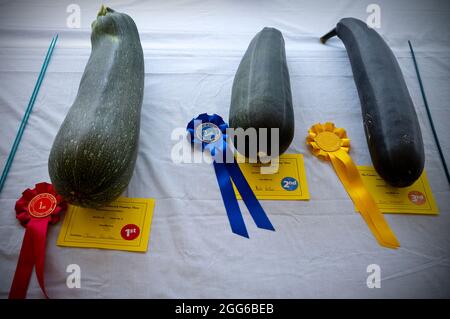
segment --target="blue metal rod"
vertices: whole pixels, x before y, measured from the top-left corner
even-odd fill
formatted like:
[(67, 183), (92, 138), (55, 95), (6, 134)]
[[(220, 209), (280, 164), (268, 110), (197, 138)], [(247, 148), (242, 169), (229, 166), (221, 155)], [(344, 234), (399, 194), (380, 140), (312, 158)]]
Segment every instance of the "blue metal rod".
[(434, 124), (428, 104), (423, 85), (418, 66), (413, 48), (411, 42), (408, 40), (409, 47), (411, 52), (415, 68), (416, 74), (418, 78), (420, 88), (423, 99), (427, 114), (431, 127), (434, 138), (435, 139), (438, 150), (444, 169), (449, 185), (450, 183), (450, 176), (449, 172), (441, 146), (439, 140)]
[(59, 35), (56, 35), (56, 37), (53, 37), (49, 47), (45, 58), (32, 94), (29, 101), (27, 108), (23, 117), (18, 131), (16, 135), (15, 139), (8, 157), (0, 179), (0, 193), (2, 190), (4, 185), (10, 168), (16, 153), (19, 144), (33, 107), (41, 85), (47, 68), (54, 48)]

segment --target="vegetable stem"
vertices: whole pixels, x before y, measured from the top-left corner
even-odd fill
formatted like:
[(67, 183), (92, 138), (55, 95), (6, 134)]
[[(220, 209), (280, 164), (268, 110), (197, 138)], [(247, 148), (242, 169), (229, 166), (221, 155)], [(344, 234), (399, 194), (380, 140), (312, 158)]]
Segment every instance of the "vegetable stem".
[(320, 42), (323, 44), (325, 44), (326, 41), (330, 38), (337, 35), (336, 30), (336, 28), (333, 28), (332, 30), (320, 38)]
[(97, 16), (104, 16), (106, 15), (107, 11), (108, 8), (102, 4)]

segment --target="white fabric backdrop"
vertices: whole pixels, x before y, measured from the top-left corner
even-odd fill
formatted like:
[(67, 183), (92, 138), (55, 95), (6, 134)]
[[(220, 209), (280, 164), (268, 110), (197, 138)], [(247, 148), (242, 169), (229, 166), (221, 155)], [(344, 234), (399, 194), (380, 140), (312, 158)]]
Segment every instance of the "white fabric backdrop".
[[(426, 168), (434, 195), (441, 212), (439, 217), (403, 215), (386, 215), (401, 244), (397, 251), (380, 248), (345, 192), (330, 165), (319, 161), (311, 156), (304, 143), (307, 130), (314, 122), (331, 120), (347, 129), (352, 141), (352, 156), (359, 165), (371, 164), (363, 130), (359, 101), (346, 51), (341, 41), (335, 37), (324, 46), (317, 39), (333, 27), (340, 18), (351, 16), (366, 20), (366, 6), (373, 1), (150, 1), (131, 1), (106, 1), (107, 6), (132, 15), (139, 29), (144, 50), (146, 74), (139, 154), (134, 175), (127, 192), (129, 197), (155, 197), (156, 203), (148, 252), (144, 254), (92, 249), (64, 248), (55, 245), (61, 223), (50, 228), (47, 245), (46, 282), (49, 295), (56, 298), (207, 298), (263, 298), (339, 298), (450, 297), (450, 192), (431, 132), (407, 44), (408, 38), (413, 42), (431, 108), (447, 159), (450, 163), (450, 145), (448, 141), (450, 60), (449, 18), (450, 6), (447, 1), (377, 1), (381, 8), (381, 33), (392, 48), (401, 66), (418, 114), (425, 145)], [(266, 201), (262, 203), (276, 229), (274, 233), (256, 228), (241, 204), (251, 239), (247, 240), (231, 233), (212, 167), (206, 164), (173, 164), (169, 154), (173, 145), (170, 135), (174, 127), (184, 127), (191, 118), (201, 112), (222, 114), (227, 120), (233, 78), (241, 57), (252, 37), (265, 26), (277, 27), (284, 34), (292, 88), (296, 130), (290, 152), (304, 153), (311, 198), (310, 202), (288, 201)], [(15, 218), (14, 203), (24, 189), (42, 181), (48, 181), (47, 160), (53, 139), (75, 97), (81, 76), (90, 53), (90, 26), (101, 3), (97, 1), (75, 1), (81, 7), (81, 29), (69, 29), (66, 25), (67, 7), (72, 1), (0, 1), (0, 168), (4, 165), (34, 85), (52, 34), (58, 32), (60, 37), (0, 200), (0, 297), (7, 297), (16, 265), (24, 230)], [(66, 285), (66, 266), (74, 263), (82, 267), (81, 289), (68, 289)], [(370, 264), (380, 264), (382, 278), (381, 289), (368, 289), (366, 267)], [(34, 274), (27, 295), (33, 298), (42, 297)]]

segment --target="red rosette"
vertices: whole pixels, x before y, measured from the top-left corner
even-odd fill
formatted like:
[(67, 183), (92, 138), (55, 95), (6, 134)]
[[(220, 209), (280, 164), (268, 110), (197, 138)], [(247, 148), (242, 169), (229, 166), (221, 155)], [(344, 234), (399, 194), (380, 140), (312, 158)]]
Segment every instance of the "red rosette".
[(67, 208), (67, 204), (63, 199), (55, 190), (51, 184), (43, 182), (35, 185), (35, 189), (27, 189), (22, 193), (22, 197), (17, 201), (15, 207), (16, 217), (26, 229), (17, 265), (9, 295), (9, 299), (22, 299), (26, 297), (27, 291), (33, 268), (35, 268), (38, 281), (42, 291), (47, 299), (48, 297), (45, 289), (44, 278), (45, 250), (48, 224), (54, 224), (58, 222), (60, 218), (60, 213)]
[[(27, 188), (22, 194), (22, 197), (16, 202), (15, 209), (16, 213), (16, 217), (20, 222), (22, 226), (26, 227), (31, 218), (42, 218), (50, 215), (50, 224), (56, 224), (60, 218), (59, 213), (67, 209), (67, 203), (62, 199), (61, 195), (57, 194), (57, 193), (51, 183), (42, 182), (35, 185), (34, 189)], [(39, 204), (43, 204), (41, 203), (44, 202), (43, 206), (51, 209), (51, 211), (47, 212), (49, 209), (46, 209), (45, 213), (41, 217), (37, 217), (37, 215), (30, 214), (30, 204), (37, 196), (43, 194), (50, 194), (47, 198), (44, 197), (41, 201), (37, 201), (33, 202), (34, 206), (39, 210)], [(53, 206), (49, 207), (46, 205), (48, 201), (55, 202), (54, 209)], [(49, 199), (51, 200), (44, 200)]]

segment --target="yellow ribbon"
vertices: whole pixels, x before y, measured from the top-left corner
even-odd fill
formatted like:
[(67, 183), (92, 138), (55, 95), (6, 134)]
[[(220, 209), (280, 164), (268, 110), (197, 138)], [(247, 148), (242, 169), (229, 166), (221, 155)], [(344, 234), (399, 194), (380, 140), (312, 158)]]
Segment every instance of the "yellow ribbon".
[(398, 248), (400, 245), (395, 235), (389, 226), (383, 215), (379, 210), (373, 198), (363, 183), (358, 170), (348, 153), (350, 148), (350, 140), (347, 136), (346, 131), (342, 128), (336, 128), (333, 123), (328, 122), (324, 124), (319, 123), (312, 126), (309, 130), (306, 142), (310, 147), (313, 154), (319, 158), (331, 162), (344, 187), (380, 245), (390, 248)]

